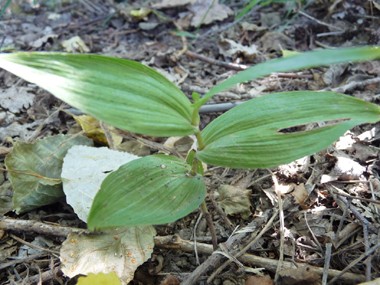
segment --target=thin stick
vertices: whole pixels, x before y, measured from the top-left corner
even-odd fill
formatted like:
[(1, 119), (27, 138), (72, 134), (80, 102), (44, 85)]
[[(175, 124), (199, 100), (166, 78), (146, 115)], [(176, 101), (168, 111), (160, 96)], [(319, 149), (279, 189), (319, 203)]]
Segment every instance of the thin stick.
[(40, 247), (25, 241), (22, 239), (12, 234), (10, 234), (10, 238), (11, 237), (17, 241), (28, 246), (29, 247), (36, 249), (45, 251), (55, 254), (61, 254), (57, 251), (56, 251), (45, 248)]
[(345, 219), (347, 215), (349, 207), (351, 203), (352, 199), (348, 199), (347, 202), (347, 203), (342, 216), (340, 222), (340, 223), (336, 232), (335, 237), (335, 243), (336, 245), (339, 241), (339, 234), (343, 227)]
[(349, 270), (359, 262), (365, 258), (373, 253), (376, 249), (380, 247), (380, 244), (378, 244), (374, 246), (369, 250), (364, 253), (359, 257), (353, 261), (336, 276), (327, 284), (330, 285), (334, 284), (335, 281), (346, 272)]
[(196, 230), (199, 223), (200, 222), (203, 215), (203, 213), (201, 212), (194, 227), (193, 235), (194, 239), (194, 250), (196, 258), (196, 264), (198, 265), (200, 264), (199, 259), (199, 258), (196, 245), (197, 245)]
[[(367, 256), (369, 257), (365, 260), (366, 269), (365, 273), (366, 279), (367, 282), (371, 281), (371, 267), (372, 269), (371, 260), (372, 260), (371, 256)], [(365, 248), (365, 252), (367, 252), (369, 250), (370, 246), (369, 240), (368, 227), (367, 225), (363, 225), (363, 232)]]
[(334, 26), (321, 21), (313, 17), (302, 11), (299, 11), (299, 15), (300, 14), (318, 23), (318, 24), (326, 26), (331, 28), (335, 30), (341, 31), (341, 29)]
[(330, 267), (330, 262), (332, 250), (332, 245), (331, 243), (327, 243), (326, 246), (325, 262), (324, 266), (323, 271), (322, 285), (326, 285), (327, 283), (329, 267)]
[[(265, 227), (261, 230), (259, 234), (255, 237), (240, 251), (235, 255), (234, 254), (234, 258), (238, 258), (244, 254), (247, 251), (264, 235), (272, 226), (274, 220), (277, 216), (278, 211), (276, 209), (270, 220), (266, 223)], [(208, 278), (207, 282), (210, 283), (213, 279), (218, 274), (226, 267), (231, 263), (232, 263), (232, 259), (228, 260), (222, 265)]]
[(99, 121), (100, 126), (104, 133), (108, 143), (110, 149), (115, 150), (116, 150), (116, 146), (114, 140), (106, 123), (102, 121)]
[(305, 221), (308, 228), (311, 234), (319, 249), (323, 257), (324, 253), (324, 252), (321, 245), (320, 244), (315, 235), (311, 229), (308, 223), (307, 218), (306, 211), (304, 214)]
[[(193, 242), (189, 241), (183, 240), (178, 236), (165, 236), (163, 237), (155, 237), (155, 246), (158, 248), (168, 248), (180, 250), (187, 252), (193, 252), (194, 248)], [(275, 272), (278, 266), (278, 261), (273, 259), (260, 257), (252, 254), (245, 254), (237, 258), (242, 262), (251, 266), (262, 267), (271, 272)], [(328, 273), (329, 278), (333, 278), (339, 275), (338, 279), (343, 283), (348, 284), (358, 284), (365, 281), (365, 276), (347, 272), (342, 274), (341, 271), (329, 268)], [(200, 254), (208, 254), (211, 262), (218, 262), (224, 256), (218, 255), (211, 255), (214, 251), (211, 244), (198, 243), (197, 248)], [(310, 271), (315, 272), (321, 276), (323, 275), (323, 268), (307, 265), (310, 269)], [(295, 268), (292, 262), (283, 261), (283, 268)], [(195, 284), (194, 278), (190, 283), (186, 279), (180, 284), (182, 285)], [(296, 266), (301, 267), (306, 265), (298, 263)], [(233, 244), (238, 244), (234, 239)], [(210, 268), (202, 268), (204, 271)], [(196, 269), (197, 271), (202, 265)], [(209, 264), (212, 265), (216, 265), (213, 263)]]
[(275, 276), (274, 280), (275, 284), (279, 278), (279, 273), (282, 268), (282, 264), (284, 260), (284, 230), (285, 232), (284, 225), (284, 215), (282, 201), (281, 194), (277, 179), (274, 173), (273, 173), (268, 169), (269, 171), (272, 175), (272, 177), (274, 184), (275, 191), (277, 195), (278, 201), (279, 212), (280, 230), (280, 238), (281, 236), (280, 243), (280, 253), (278, 265)]
[(18, 220), (9, 218), (2, 216), (4, 217), (0, 217), (0, 229), (10, 231), (33, 232), (40, 233), (40, 234), (57, 236), (66, 237), (72, 233), (76, 233), (80, 234), (85, 233), (91, 233), (89, 230), (83, 229), (66, 227), (62, 226), (43, 223), (31, 220)]
[(215, 189), (212, 186), (210, 191), (209, 198), (211, 202), (215, 209), (222, 218), (229, 230), (232, 232), (234, 231), (234, 227), (232, 223), (229, 219), (225, 213), (219, 206), (216, 202), (214, 196)]
[(17, 259), (2, 263), (1, 265), (0, 263), (0, 270), (1, 270), (10, 266), (13, 266), (17, 264), (32, 261), (39, 258), (45, 257), (49, 254), (45, 252), (40, 252), (38, 253), (33, 255), (27, 256), (21, 259)]
[(218, 248), (218, 244), (215, 230), (210, 213), (208, 211), (206, 204), (204, 200), (201, 205), (201, 209), (206, 219), (208, 227), (209, 228), (212, 239), (212, 242), (214, 250), (215, 250)]

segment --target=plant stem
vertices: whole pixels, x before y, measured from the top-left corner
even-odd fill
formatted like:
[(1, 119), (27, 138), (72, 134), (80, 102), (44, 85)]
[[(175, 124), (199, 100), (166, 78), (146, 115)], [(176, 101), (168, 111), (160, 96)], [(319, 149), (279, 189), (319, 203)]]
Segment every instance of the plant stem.
[(196, 176), (197, 172), (197, 168), (199, 163), (199, 160), (195, 157), (194, 157), (192, 165), (192, 168), (190, 173), (192, 176)]
[(198, 142), (198, 149), (200, 150), (204, 149), (205, 145), (204, 144), (203, 138), (199, 129), (198, 130), (195, 134)]
[(199, 122), (197, 122), (197, 118), (198, 120), (200, 106), (196, 106), (198, 107), (195, 107), (193, 113), (192, 120), (191, 124), (195, 126), (198, 126), (199, 124)]
[(218, 248), (217, 238), (216, 235), (215, 230), (210, 213), (208, 211), (205, 201), (203, 201), (201, 205), (201, 209), (206, 219), (207, 224), (209, 228), (211, 234), (213, 247), (214, 251)]

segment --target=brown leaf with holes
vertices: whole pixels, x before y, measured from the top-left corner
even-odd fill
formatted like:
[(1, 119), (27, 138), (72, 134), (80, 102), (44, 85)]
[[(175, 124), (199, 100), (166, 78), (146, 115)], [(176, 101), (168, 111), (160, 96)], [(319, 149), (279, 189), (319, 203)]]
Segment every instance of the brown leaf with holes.
[(162, 285), (179, 285), (180, 283), (180, 282), (177, 278), (170, 274), (159, 284)]
[(264, 275), (266, 276), (251, 276), (246, 280), (245, 285), (274, 285), (274, 283), (270, 276), (268, 275)]
[(321, 284), (320, 280), (320, 276), (317, 272), (313, 271), (311, 267), (307, 266), (300, 266), (297, 268), (286, 268), (282, 269), (279, 273), (282, 279), (282, 283), (280, 284), (287, 285), (301, 285), (305, 284), (312, 285), (317, 285)]

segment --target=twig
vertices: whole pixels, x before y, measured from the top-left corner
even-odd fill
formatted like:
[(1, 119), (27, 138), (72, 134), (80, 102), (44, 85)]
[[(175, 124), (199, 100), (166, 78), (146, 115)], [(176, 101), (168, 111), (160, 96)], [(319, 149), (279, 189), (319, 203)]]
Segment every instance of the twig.
[(324, 253), (324, 252), (322, 248), (322, 247), (319, 242), (315, 235), (311, 229), (308, 223), (307, 218), (306, 211), (304, 214), (305, 221), (308, 228), (311, 234), (319, 249), (323, 257)]
[(234, 227), (232, 223), (229, 219), (225, 213), (219, 206), (216, 202), (214, 196), (215, 189), (212, 186), (209, 194), (209, 198), (211, 202), (215, 209), (222, 218), (228, 228), (232, 233), (234, 229)]
[(342, 30), (334, 26), (321, 21), (313, 17), (302, 11), (299, 11), (299, 15), (300, 14), (318, 23), (318, 24), (326, 26), (331, 28), (335, 30), (342, 31)]
[(251, 66), (236, 64), (232, 63), (228, 63), (223, 61), (218, 60), (208, 57), (189, 51), (186, 51), (185, 54), (190, 57), (194, 59), (197, 59), (206, 62), (210, 64), (216, 65), (227, 68), (228, 69), (239, 71), (245, 70), (249, 68)]
[(275, 276), (274, 280), (275, 284), (277, 282), (279, 277), (279, 273), (281, 270), (282, 264), (284, 260), (284, 234), (285, 230), (284, 223), (284, 217), (283, 206), (282, 202), (281, 193), (276, 176), (275, 175), (272, 171), (268, 169), (268, 170), (272, 175), (272, 177), (274, 184), (275, 191), (277, 195), (278, 201), (279, 212), (280, 230), (280, 253), (278, 265)]
[[(155, 237), (155, 246), (158, 248), (172, 248), (183, 251), (188, 252), (193, 252), (194, 248), (193, 242), (189, 241), (183, 240), (178, 236), (165, 236), (163, 237)], [(276, 271), (278, 265), (278, 261), (273, 259), (261, 257), (250, 254), (245, 254), (237, 258), (242, 262), (251, 266), (262, 267), (269, 271), (274, 272)], [(339, 280), (346, 284), (357, 284), (365, 281), (365, 277), (362, 275), (354, 274), (349, 272), (341, 274), (341, 271), (332, 269), (328, 269), (328, 277), (333, 278), (339, 275)], [(211, 255), (213, 253), (214, 251), (211, 245), (202, 243), (198, 243), (197, 248), (200, 254), (207, 254), (212, 256), (208, 258), (212, 261), (217, 262), (221, 260), (224, 257), (220, 255)], [(315, 272), (321, 276), (323, 275), (323, 268), (307, 265), (311, 271)], [(292, 262), (283, 261), (283, 268), (295, 268)], [(211, 263), (210, 267), (215, 267), (215, 264)], [(232, 244), (237, 244), (235, 238)], [(183, 284), (195, 284), (193, 283), (180, 283)], [(211, 268), (204, 268), (205, 271)], [(301, 264), (296, 264), (299, 266), (304, 266)], [(188, 277), (193, 274), (192, 272)], [(199, 266), (198, 268), (195, 270), (199, 270)], [(186, 282), (186, 280), (182, 282)]]
[[(367, 225), (369, 230), (376, 234), (377, 234), (378, 230), (363, 216), (360, 213), (351, 203), (350, 206), (349, 205), (351, 211), (355, 216), (363, 225)], [(345, 198), (339, 195), (337, 195), (338, 199), (345, 203), (348, 201)]]
[[(32, 284), (36, 284), (41, 280), (42, 282), (46, 282), (50, 280), (52, 280), (57, 277), (56, 276), (61, 274), (60, 271), (60, 266), (58, 266), (58, 267), (34, 276), (32, 276), (24, 280), (23, 279), (23, 284), (28, 285)], [(40, 284), (42, 284), (41, 282)]]
[(104, 133), (108, 143), (110, 149), (115, 150), (117, 149), (113, 138), (109, 129), (106, 123), (102, 121), (99, 121), (100, 126)]
[(40, 234), (67, 237), (69, 234), (74, 233), (80, 234), (85, 233), (91, 233), (89, 230), (83, 229), (66, 227), (58, 225), (53, 225), (39, 222), (31, 220), (18, 220), (9, 218), (2, 216), (4, 217), (0, 217), (0, 229), (7, 230), (25, 232), (35, 232)]
[(380, 77), (376, 77), (376, 78), (369, 79), (362, 81), (354, 81), (349, 83), (345, 85), (330, 89), (330, 88), (323, 89), (322, 91), (328, 91), (330, 90), (334, 92), (338, 92), (343, 93), (347, 91), (348, 90), (356, 88), (362, 88), (368, 85), (377, 84), (380, 82)]
[[(185, 54), (190, 57), (196, 59), (215, 65), (223, 67), (232, 70), (238, 71), (242, 71), (247, 69), (251, 67), (251, 66), (239, 64), (229, 63), (212, 58), (201, 55), (190, 51), (186, 51)], [(288, 78), (305, 78), (312, 79), (314, 78), (312, 74), (307, 74), (287, 73), (273, 73), (270, 75), (274, 75), (279, 77)]]
[[(360, 213), (356, 208), (356, 207), (351, 204), (350, 203), (349, 208), (350, 210), (361, 223), (367, 225), (369, 230), (377, 235), (378, 229), (373, 226), (365, 217), (360, 214)], [(326, 183), (327, 188), (328, 188), (334, 197), (337, 202), (340, 203), (336, 200), (339, 200), (343, 202), (345, 204), (347, 204), (347, 199), (339, 194), (344, 191), (341, 191), (339, 188), (335, 187), (329, 183)]]
[(197, 245), (196, 229), (197, 229), (199, 222), (200, 222), (203, 215), (203, 213), (201, 212), (198, 218), (194, 227), (193, 235), (194, 241), (194, 250), (196, 258), (196, 264), (198, 265), (200, 264), (199, 259), (199, 258), (196, 245)]
[(24, 257), (24, 258), (12, 260), (4, 263), (0, 264), (0, 270), (1, 270), (10, 266), (13, 266), (17, 264), (35, 260), (36, 259), (47, 256), (48, 254), (45, 252), (39, 252), (39, 253), (32, 255)]
[[(259, 241), (259, 240), (272, 226), (274, 220), (277, 216), (277, 209), (273, 214), (270, 220), (266, 223), (265, 227), (261, 230), (257, 236), (253, 237), (252, 238), (250, 242), (240, 251), (235, 255), (233, 255), (233, 258), (238, 258), (248, 251), (255, 243)], [(229, 259), (222, 265), (208, 278), (207, 282), (210, 283), (213, 279), (218, 274), (225, 268), (234, 260), (230, 259)]]
[(331, 243), (327, 243), (326, 246), (325, 262), (324, 266), (323, 271), (322, 285), (326, 285), (327, 283), (329, 267), (330, 267), (330, 262), (332, 249), (332, 245)]
[(11, 237), (17, 241), (28, 246), (29, 247), (36, 249), (45, 251), (55, 254), (59, 254), (59, 252), (57, 251), (52, 250), (45, 248), (40, 247), (36, 245), (30, 243), (12, 234), (10, 234), (10, 238)]
[(342, 216), (340, 222), (340, 223), (336, 232), (335, 237), (335, 246), (339, 241), (339, 235), (341, 230), (342, 230), (346, 216), (347, 216), (348, 210), (352, 200), (350, 197), (347, 201), (347, 203)]
[(339, 277), (343, 275), (343, 274), (349, 270), (359, 262), (365, 258), (373, 253), (376, 249), (380, 247), (380, 244), (377, 244), (370, 249), (364, 253), (359, 257), (353, 261), (336, 276), (327, 284), (330, 285), (334, 284), (334, 282), (338, 280)]
[(210, 233), (212, 238), (212, 242), (214, 250), (215, 250), (218, 248), (218, 244), (215, 230), (211, 216), (209, 212), (208, 211), (205, 201), (203, 201), (201, 205), (202, 206), (200, 206), (204, 216), (205, 216)]
[[(354, 196), (347, 194), (340, 190), (341, 191), (334, 191), (337, 193), (341, 196), (343, 196), (349, 199), (356, 199), (367, 202), (371, 203), (380, 204), (380, 201), (372, 199), (370, 199)], [(335, 189), (332, 190), (339, 189), (332, 185)], [(334, 183), (338, 182), (336, 181), (332, 182)]]
[[(371, 260), (371, 256), (369, 255), (367, 259), (365, 261), (366, 269), (365, 273), (366, 281), (367, 282), (371, 281), (371, 267), (372, 269)], [(367, 253), (370, 247), (368, 231), (368, 227), (367, 225), (363, 225), (363, 234), (364, 238), (365, 252)]]
[[(211, 255), (208, 259), (199, 266), (183, 281), (182, 285), (187, 285), (194, 284), (202, 274), (209, 270), (214, 270), (218, 268), (220, 264), (224, 257), (221, 255)], [(235, 249), (236, 245), (240, 244), (240, 243), (247, 235), (246, 231), (232, 236), (225, 242), (226, 247), (229, 251), (231, 255), (238, 253), (239, 249)], [(259, 228), (264, 223), (265, 223), (269, 215), (273, 211), (268, 210), (258, 217), (252, 222), (247, 226), (250, 228)], [(197, 248), (199, 249), (199, 243)]]

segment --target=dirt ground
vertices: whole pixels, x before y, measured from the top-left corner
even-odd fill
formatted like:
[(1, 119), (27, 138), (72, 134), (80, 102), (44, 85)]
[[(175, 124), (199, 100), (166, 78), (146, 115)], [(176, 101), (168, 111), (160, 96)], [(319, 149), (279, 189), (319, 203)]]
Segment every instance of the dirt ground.
[[(204, 176), (208, 192), (206, 200), (216, 231), (219, 247), (212, 255), (211, 235), (201, 211), (197, 210), (175, 223), (155, 226), (157, 232), (152, 257), (137, 269), (130, 284), (221, 284), (326, 284), (327, 276), (329, 284), (357, 284), (380, 277), (380, 215), (380, 199), (379, 124), (356, 126), (326, 150), (273, 169), (241, 170), (208, 165)], [(373, 1), (343, 0), (327, 1), (265, 1), (251, 9), (239, 20), (233, 21), (249, 1), (192, 1), (188, 0), (104, 1), (75, 0), (65, 1), (32, 1), (12, 0), (0, 20), (0, 38), (1, 52), (32, 51), (87, 52), (135, 60), (156, 69), (177, 85), (190, 99), (193, 91), (202, 95), (218, 83), (248, 67), (278, 57), (289, 51), (302, 51), (380, 44), (380, 5)], [(39, 207), (18, 215), (12, 211), (12, 189), (7, 173), (1, 172), (0, 180), (0, 284), (76, 284), (78, 277), (61, 270), (66, 266), (61, 247), (68, 234), (81, 234), (86, 227), (63, 197), (56, 203)], [(380, 92), (380, 61), (350, 63), (286, 73), (274, 73), (270, 76), (242, 84), (213, 96), (208, 103), (212, 107), (201, 114), (202, 129), (232, 106), (220, 109), (220, 103), (242, 102), (271, 93), (298, 90), (331, 90), (379, 104)], [(30, 141), (59, 134), (75, 134), (82, 130), (71, 114), (80, 115), (78, 111), (63, 103), (47, 92), (5, 71), (0, 69), (0, 167), (4, 168), (4, 158), (12, 149), (12, 141)], [(126, 151), (143, 156), (167, 150), (164, 145), (167, 138), (148, 137), (120, 131)], [(168, 146), (184, 154), (193, 142), (190, 137)], [(1, 10), (7, 1), (1, 0)]]

